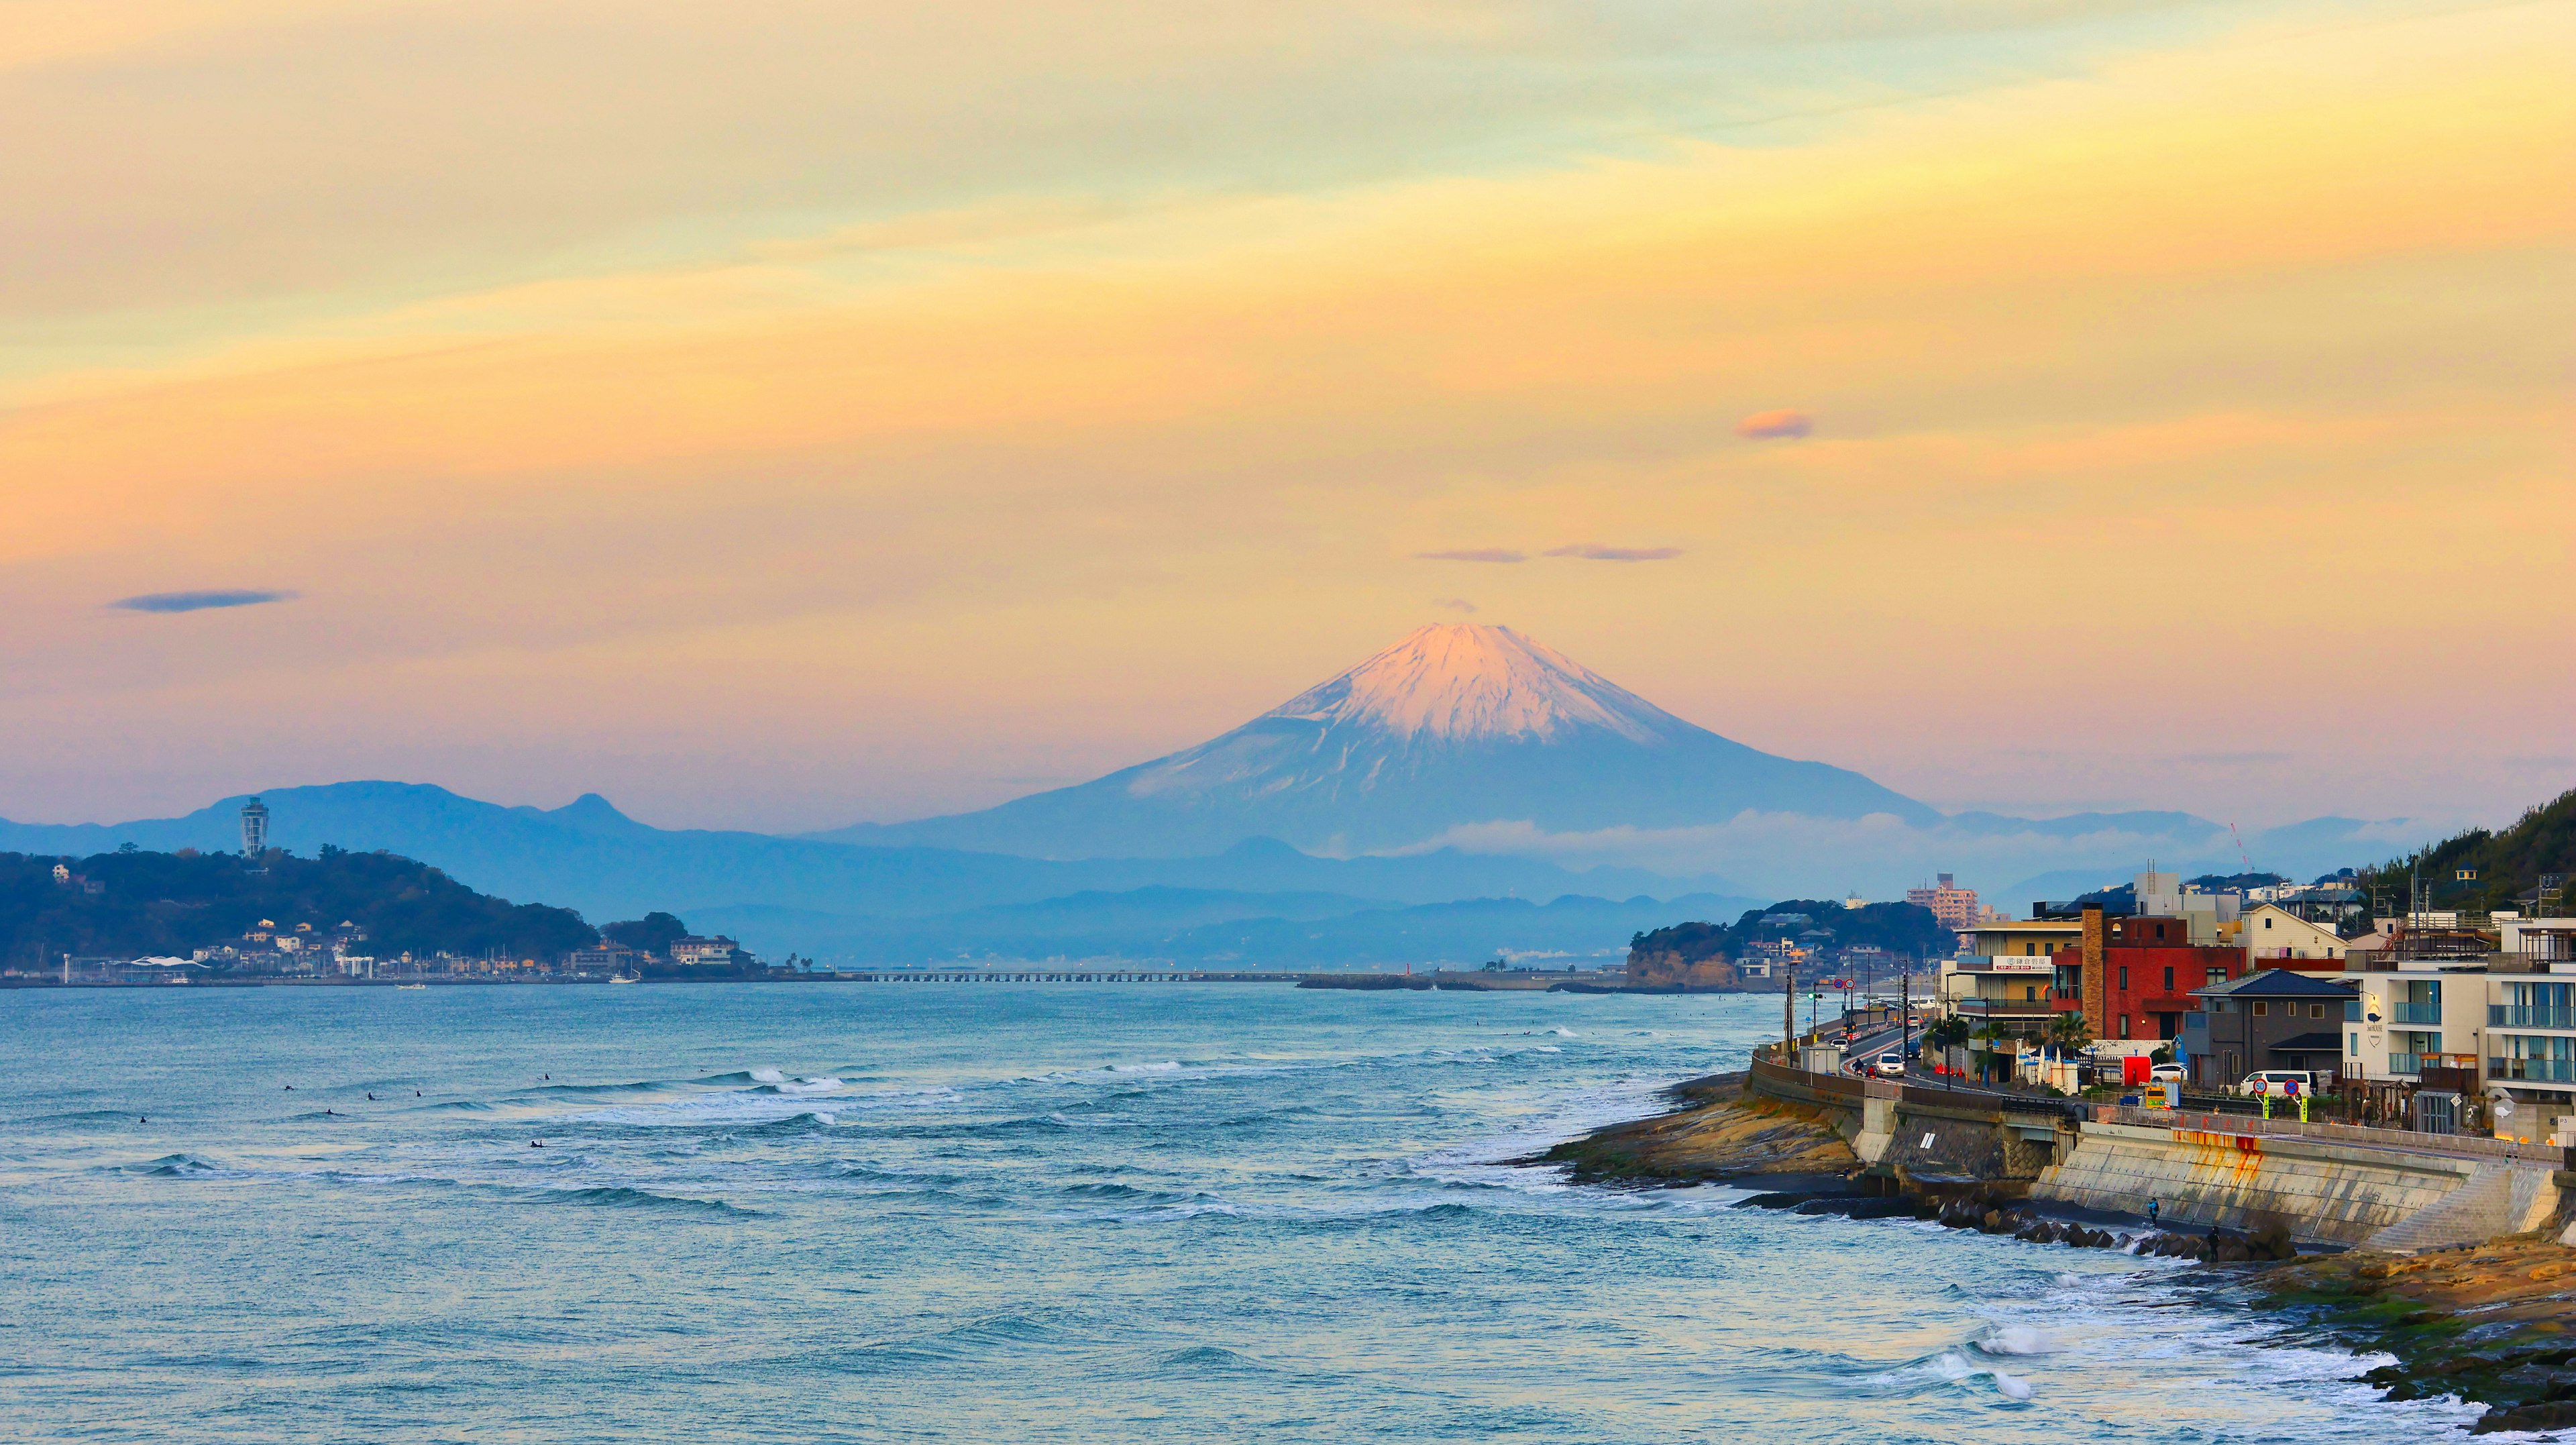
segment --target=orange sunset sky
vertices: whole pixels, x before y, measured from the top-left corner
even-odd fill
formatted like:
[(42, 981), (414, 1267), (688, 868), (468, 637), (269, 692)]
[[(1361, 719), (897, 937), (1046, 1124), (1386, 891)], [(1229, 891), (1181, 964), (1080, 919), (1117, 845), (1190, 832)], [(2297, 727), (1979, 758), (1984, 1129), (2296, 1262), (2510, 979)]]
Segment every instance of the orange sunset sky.
[[(1688, 719), (1765, 750), (1840, 763), (1944, 809), (2182, 808), (2254, 827), (2325, 813), (2495, 822), (2576, 782), (2576, 476), (2576, 3), (1471, 3), (1467, 0), (960, 0), (930, 5), (13, 0), (0, 8), (0, 650), (0, 816), (61, 822), (177, 813), (236, 790), (386, 776), (549, 807), (595, 789), (654, 824), (793, 830), (975, 807), (1147, 758), (1235, 725), (1429, 621), (1507, 622)], [(229, 589), (291, 596), (180, 612), (112, 605), (141, 595)]]

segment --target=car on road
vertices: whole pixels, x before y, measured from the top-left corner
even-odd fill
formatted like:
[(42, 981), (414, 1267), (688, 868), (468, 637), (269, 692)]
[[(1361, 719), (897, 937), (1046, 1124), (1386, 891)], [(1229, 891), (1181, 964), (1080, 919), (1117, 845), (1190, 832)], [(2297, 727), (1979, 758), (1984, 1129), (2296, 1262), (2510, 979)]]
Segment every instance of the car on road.
[(2306, 1070), (2268, 1069), (2257, 1071), (2246, 1076), (2234, 1090), (2237, 1094), (2250, 1097), (2264, 1094), (2285, 1095), (2289, 1092), (2288, 1085), (2295, 1083), (2300, 1093), (2313, 1093), (2316, 1088), (2315, 1074)]
[(2149, 1081), (2156, 1083), (2178, 1083), (2187, 1082), (2185, 1068), (2178, 1064), (2160, 1064), (2152, 1067), (2149, 1074)]
[(1900, 1052), (1889, 1051), (1879, 1055), (1872, 1061), (1871, 1072), (1880, 1077), (1902, 1077), (1905, 1073), (1905, 1058)]

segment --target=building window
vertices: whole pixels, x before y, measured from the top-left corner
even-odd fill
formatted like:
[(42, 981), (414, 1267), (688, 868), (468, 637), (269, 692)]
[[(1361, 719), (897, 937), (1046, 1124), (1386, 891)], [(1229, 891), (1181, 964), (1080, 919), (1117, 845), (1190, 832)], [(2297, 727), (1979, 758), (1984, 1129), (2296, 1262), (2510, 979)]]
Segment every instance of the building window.
[(2122, 1014), (2118, 1018), (2119, 1036), (2125, 1039), (2130, 1037), (2130, 1015)]
[(2175, 989), (2175, 971), (2173, 967), (2167, 965), (2163, 970), (2163, 990), (2170, 995)]
[(2251, 1003), (2251, 1013), (2256, 1017), (2265, 1017), (2268, 1013), (2268, 1004), (2264, 1001), (2258, 1000)]
[(2310, 1005), (2310, 1019), (2321, 1020), (2325, 1018), (2326, 1014), (2325, 1006), (2321, 1003)]
[(2263, 926), (2267, 931), (2272, 929), (2274, 923), (2273, 919), (2267, 916), (2263, 922)]
[(2226, 982), (2230, 976), (2229, 969), (2224, 965), (2217, 965), (2209, 968), (2208, 977), (2211, 982)]
[(2357, 1058), (2361, 1052), (2361, 1036), (2357, 1031), (2349, 1035), (2348, 1053)]
[(2025, 985), (2025, 1002), (2038, 1002), (2038, 988), (2036, 984)]
[(2128, 968), (2124, 965), (2118, 969), (2118, 988), (2125, 993), (2129, 988)]

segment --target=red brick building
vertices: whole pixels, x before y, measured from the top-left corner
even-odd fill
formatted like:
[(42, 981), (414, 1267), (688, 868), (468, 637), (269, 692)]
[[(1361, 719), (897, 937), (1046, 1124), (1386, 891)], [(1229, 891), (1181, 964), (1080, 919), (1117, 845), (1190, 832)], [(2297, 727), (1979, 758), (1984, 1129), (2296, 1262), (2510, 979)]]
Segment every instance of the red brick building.
[(2109, 1045), (2132, 1044), (2131, 1052), (2143, 1053), (2178, 1036), (2182, 1016), (2200, 1009), (2193, 990), (2247, 975), (2247, 956), (2243, 948), (2190, 945), (2188, 922), (2180, 918), (2106, 917), (2098, 907), (2085, 909), (2081, 945), (2055, 955), (2057, 995), (2079, 1007), (2093, 1036)]

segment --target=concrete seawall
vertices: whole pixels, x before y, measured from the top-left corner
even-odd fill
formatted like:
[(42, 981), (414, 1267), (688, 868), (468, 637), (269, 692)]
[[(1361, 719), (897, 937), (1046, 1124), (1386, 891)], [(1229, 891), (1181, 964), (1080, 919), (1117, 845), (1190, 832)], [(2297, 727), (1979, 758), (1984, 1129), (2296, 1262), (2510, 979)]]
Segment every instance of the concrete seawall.
[(2542, 1228), (2560, 1218), (2567, 1151), (2478, 1138), (2039, 1100), (1812, 1073), (1758, 1059), (1748, 1077), (1749, 1088), (1822, 1109), (1874, 1176), (1934, 1192), (1972, 1182), (2042, 1201), (2135, 1216), (2155, 1200), (2168, 1223), (2254, 1231), (2278, 1224), (2306, 1242), (2418, 1251)]
[[(2041, 1172), (2030, 1197), (2105, 1210), (2137, 1213), (2153, 1198), (2169, 1222), (2253, 1230), (2278, 1223), (2308, 1241), (2422, 1248), (2477, 1240), (2536, 1227), (2554, 1215), (2558, 1201), (2548, 1162), (2526, 1164), (2320, 1140), (2088, 1121), (2067, 1158)], [(2440, 1208), (2474, 1183), (2480, 1208)], [(2401, 1240), (2379, 1238), (2414, 1222)]]

